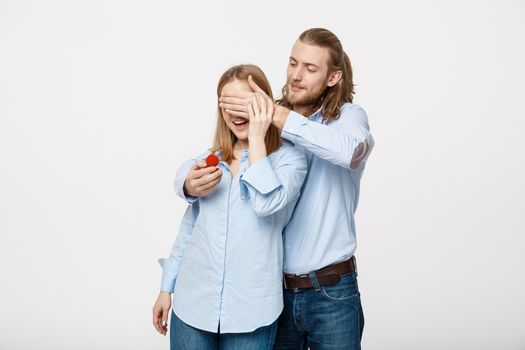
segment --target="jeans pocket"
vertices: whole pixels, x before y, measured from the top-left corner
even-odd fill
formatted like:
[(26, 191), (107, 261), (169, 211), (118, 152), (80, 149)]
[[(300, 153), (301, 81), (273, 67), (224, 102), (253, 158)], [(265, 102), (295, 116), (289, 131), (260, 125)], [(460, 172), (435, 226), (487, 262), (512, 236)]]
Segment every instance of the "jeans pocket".
[(338, 283), (334, 285), (326, 286), (321, 287), (321, 294), (327, 299), (333, 301), (344, 301), (359, 297), (359, 293), (358, 288), (355, 272), (343, 275)]

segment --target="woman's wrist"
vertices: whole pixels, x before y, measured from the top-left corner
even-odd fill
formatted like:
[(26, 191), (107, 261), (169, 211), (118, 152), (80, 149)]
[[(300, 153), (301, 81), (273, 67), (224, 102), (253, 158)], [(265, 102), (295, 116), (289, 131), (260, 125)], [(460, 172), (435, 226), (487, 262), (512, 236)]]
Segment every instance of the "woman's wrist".
[(252, 136), (248, 135), (249, 147), (253, 146), (257, 146), (260, 147), (260, 146), (265, 144), (265, 135), (256, 136)]
[(258, 160), (263, 158), (267, 156), (266, 146), (264, 138), (256, 138), (254, 139), (250, 139), (249, 144), (249, 163), (250, 165), (257, 161)]

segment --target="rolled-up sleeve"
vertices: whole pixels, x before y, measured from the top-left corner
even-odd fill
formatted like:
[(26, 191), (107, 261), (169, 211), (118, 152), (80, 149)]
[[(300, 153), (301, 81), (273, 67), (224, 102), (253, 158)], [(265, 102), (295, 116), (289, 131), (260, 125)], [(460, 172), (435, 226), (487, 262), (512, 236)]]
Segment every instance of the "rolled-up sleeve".
[(338, 119), (328, 124), (323, 124), (316, 121), (310, 120), (295, 112), (291, 111), (282, 130), (281, 136), (295, 144), (300, 144), (315, 155), (332, 163), (350, 170), (356, 169), (361, 163), (366, 161), (374, 145), (374, 141), (370, 131), (367, 115), (363, 109), (356, 105), (346, 104), (341, 107), (341, 114)]
[(258, 160), (249, 167), (240, 176), (241, 195), (242, 199), (249, 201), (257, 215), (262, 216), (266, 216), (274, 213), (281, 209), (299, 197), (300, 191), (306, 175), (307, 165), (305, 156), (291, 145), (285, 145), (286, 149), (272, 161), (269, 156)]

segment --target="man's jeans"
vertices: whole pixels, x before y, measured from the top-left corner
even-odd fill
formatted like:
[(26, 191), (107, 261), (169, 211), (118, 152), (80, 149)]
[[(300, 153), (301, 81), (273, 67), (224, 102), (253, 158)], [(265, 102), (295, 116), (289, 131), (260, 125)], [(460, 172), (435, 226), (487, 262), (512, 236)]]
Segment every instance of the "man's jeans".
[[(282, 350), (287, 349), (336, 350), (355, 350), (360, 349), (360, 342), (364, 325), (364, 319), (357, 282), (356, 273), (352, 272), (341, 276), (341, 280), (337, 284), (323, 287), (306, 289), (293, 289), (285, 290), (284, 297), (284, 310), (280, 316), (275, 349)], [(315, 285), (316, 281), (311, 283)]]
[(204, 331), (190, 326), (185, 323), (177, 317), (172, 310), (170, 329), (170, 350), (213, 350), (217, 349), (226, 350), (269, 350), (273, 349), (277, 328), (277, 320), (269, 326), (261, 327), (252, 332), (246, 333), (227, 333), (221, 334)]

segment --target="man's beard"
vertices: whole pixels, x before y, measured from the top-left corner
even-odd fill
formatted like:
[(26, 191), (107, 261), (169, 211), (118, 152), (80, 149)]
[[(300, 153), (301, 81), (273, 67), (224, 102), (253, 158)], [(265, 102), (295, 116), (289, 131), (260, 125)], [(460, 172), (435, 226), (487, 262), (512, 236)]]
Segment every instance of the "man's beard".
[(319, 105), (324, 94), (326, 90), (326, 86), (320, 89), (312, 92), (308, 92), (303, 96), (299, 98), (291, 98), (290, 93), (290, 83), (288, 83), (287, 88), (286, 101), (291, 105), (295, 107), (315, 107)]

